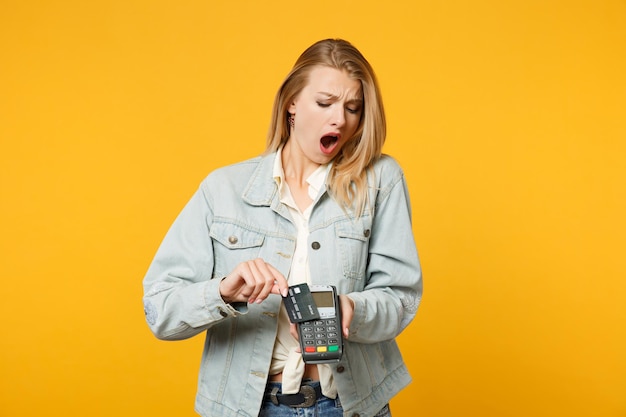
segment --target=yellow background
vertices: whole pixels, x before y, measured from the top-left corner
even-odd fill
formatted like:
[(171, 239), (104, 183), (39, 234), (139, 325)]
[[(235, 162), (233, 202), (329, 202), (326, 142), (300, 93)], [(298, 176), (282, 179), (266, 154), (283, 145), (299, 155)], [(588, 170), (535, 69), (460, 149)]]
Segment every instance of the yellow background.
[(388, 111), (389, 135), (385, 150), (402, 163), (410, 185), (416, 235), (424, 270), (425, 296), (416, 320), (399, 340), (415, 381), (392, 402), (394, 416), (458, 417), (475, 416), (626, 416), (626, 174), (626, 2), (622, 0), (432, 1), (182, 1), (128, 0), (68, 1), (2, 0), (0, 10), (0, 134), (1, 142), (0, 271), (2, 275), (0, 311), (0, 416), (192, 416), (202, 337), (172, 344), (156, 340), (145, 326), (141, 302), (143, 274), (168, 227), (206, 173), (219, 166), (254, 156), (262, 152), (274, 93), (301, 50), (324, 37), (344, 37), (359, 47), (377, 70)]

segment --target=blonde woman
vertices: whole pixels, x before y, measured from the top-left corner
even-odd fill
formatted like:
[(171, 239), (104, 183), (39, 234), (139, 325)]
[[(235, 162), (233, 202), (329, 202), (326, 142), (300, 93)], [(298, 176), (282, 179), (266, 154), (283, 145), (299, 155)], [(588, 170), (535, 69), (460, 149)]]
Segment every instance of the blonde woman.
[[(371, 65), (351, 43), (337, 38), (317, 42), (303, 52), (276, 94), (266, 151), (262, 156), (216, 170), (207, 177), (175, 221), (158, 250), (144, 280), (144, 303), (147, 322), (158, 339), (179, 340), (205, 332), (206, 342), (202, 358), (195, 409), (202, 416), (238, 417), (245, 416), (390, 416), (389, 400), (410, 382), (410, 377), (394, 339), (415, 317), (422, 293), (421, 271), (411, 226), (411, 210), (403, 171), (391, 157), (381, 154), (386, 132), (385, 116), (379, 88)], [(290, 323), (281, 299), (290, 286), (303, 283), (333, 285), (338, 290), (342, 315), (343, 354), (339, 362), (328, 364), (304, 363), (295, 329)]]

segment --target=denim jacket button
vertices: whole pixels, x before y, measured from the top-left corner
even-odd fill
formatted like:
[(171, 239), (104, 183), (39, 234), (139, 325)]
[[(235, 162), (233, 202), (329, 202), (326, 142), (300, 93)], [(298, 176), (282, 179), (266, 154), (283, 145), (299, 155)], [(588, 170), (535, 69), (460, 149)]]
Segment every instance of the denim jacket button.
[(337, 372), (339, 373), (343, 373), (345, 371), (345, 367), (343, 366), (338, 366), (337, 368)]
[(236, 236), (232, 235), (230, 236), (229, 236), (228, 240), (230, 244), (236, 244), (238, 242), (238, 238)]
[(219, 310), (219, 314), (223, 317), (224, 317), (224, 318), (228, 316), (228, 313), (225, 311), (220, 307), (218, 310)]
[(311, 245), (314, 250), (318, 250), (320, 247), (321, 246), (319, 242), (315, 241), (314, 243), (313, 241)]
[(370, 229), (368, 229), (364, 230), (364, 233), (363, 233), (366, 238), (370, 236)]

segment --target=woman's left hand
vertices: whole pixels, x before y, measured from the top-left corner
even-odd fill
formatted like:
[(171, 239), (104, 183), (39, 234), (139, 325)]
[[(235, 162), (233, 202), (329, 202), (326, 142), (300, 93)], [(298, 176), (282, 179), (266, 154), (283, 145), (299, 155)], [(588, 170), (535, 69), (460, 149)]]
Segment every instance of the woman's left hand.
[(354, 313), (354, 303), (351, 298), (344, 294), (339, 295), (342, 320), (342, 324), (341, 322), (343, 336), (347, 339), (349, 336), (349, 329)]
[[(353, 318), (354, 312), (354, 302), (347, 295), (339, 294), (340, 301), (340, 305), (342, 320), (341, 326), (343, 336), (347, 339), (349, 335), (349, 327)], [(299, 338), (297, 328), (295, 324), (291, 323), (290, 326), (290, 333), (297, 341)], [(298, 352), (300, 351), (298, 347)]]

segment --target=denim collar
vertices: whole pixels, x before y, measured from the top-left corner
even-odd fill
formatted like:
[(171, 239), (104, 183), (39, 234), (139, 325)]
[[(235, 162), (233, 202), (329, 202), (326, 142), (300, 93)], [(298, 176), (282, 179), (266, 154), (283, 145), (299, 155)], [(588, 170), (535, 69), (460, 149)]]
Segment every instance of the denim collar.
[(242, 197), (245, 202), (254, 206), (270, 206), (278, 203), (278, 188), (276, 183), (273, 178), (273, 166), (276, 153), (273, 153), (261, 156), (258, 164), (256, 168), (253, 172), (243, 193)]

